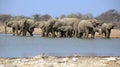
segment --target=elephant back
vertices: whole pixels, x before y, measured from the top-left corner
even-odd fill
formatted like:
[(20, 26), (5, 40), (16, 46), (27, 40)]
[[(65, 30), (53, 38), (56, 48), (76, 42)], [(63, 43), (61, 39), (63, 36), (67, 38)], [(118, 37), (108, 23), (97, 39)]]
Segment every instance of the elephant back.
[(41, 28), (45, 27), (46, 23), (46, 21), (37, 21), (39, 22), (35, 22), (34, 26), (36, 27), (34, 28)]
[(76, 18), (64, 18), (62, 19), (58, 19), (58, 20), (55, 25), (57, 26), (55, 27), (66, 26), (72, 26), (73, 27), (75, 23), (79, 22), (80, 21)]
[(104, 29), (113, 29), (114, 28), (114, 24), (112, 23), (103, 23), (101, 28)]

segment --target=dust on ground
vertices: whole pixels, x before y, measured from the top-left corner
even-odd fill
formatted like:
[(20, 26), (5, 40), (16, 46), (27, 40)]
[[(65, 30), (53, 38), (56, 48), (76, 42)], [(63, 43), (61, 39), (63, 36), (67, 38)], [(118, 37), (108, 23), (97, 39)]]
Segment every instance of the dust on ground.
[(0, 67), (120, 67), (120, 57), (115, 57), (105, 56), (101, 57), (97, 56), (70, 56), (66, 57), (50, 56), (46, 56), (38, 55), (38, 56), (23, 58), (0, 58)]

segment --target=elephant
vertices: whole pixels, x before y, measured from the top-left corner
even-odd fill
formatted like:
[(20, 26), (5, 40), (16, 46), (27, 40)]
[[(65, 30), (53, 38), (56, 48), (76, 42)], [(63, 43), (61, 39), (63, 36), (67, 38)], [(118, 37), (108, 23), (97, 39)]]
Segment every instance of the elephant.
[(16, 35), (20, 35), (20, 33), (18, 33), (18, 31), (19, 29), (21, 33), (21, 29), (25, 22), (25, 20), (23, 19), (21, 20), (17, 20), (7, 21), (5, 25), (5, 34), (6, 32), (7, 27), (11, 27), (13, 32), (13, 36), (15, 36), (15, 31), (16, 33)]
[[(53, 26), (53, 30), (58, 32), (58, 30), (57, 29), (62, 26), (72, 26), (74, 32), (75, 27), (74, 29), (75, 26), (76, 28), (75, 23), (76, 23), (80, 21), (79, 19), (75, 18), (65, 18), (61, 19), (57, 19), (55, 24)], [(73, 34), (74, 36), (74, 33)]]
[(102, 36), (103, 39), (103, 34), (106, 36), (104, 37), (109, 39), (110, 38), (111, 30), (112, 29), (114, 28), (114, 24), (112, 23), (103, 23), (101, 27), (101, 33), (100, 33)]
[(34, 31), (34, 28), (40, 28), (41, 29), (41, 33), (42, 35), (40, 36), (45, 37), (45, 28), (47, 21), (38, 21), (36, 22), (32, 25), (30, 26), (29, 31), (32, 31), (30, 32)]
[[(50, 19), (47, 21), (40, 21), (36, 22), (32, 25), (30, 26), (29, 30), (32, 31), (35, 29), (33, 28), (40, 28), (42, 32), (42, 37), (54, 37), (55, 33), (53, 33), (53, 26), (56, 21), (56, 19)], [(52, 35), (50, 35), (51, 32)], [(54, 35), (53, 36), (53, 34), (54, 34)]]
[(79, 22), (75, 22), (77, 23), (74, 23), (73, 28), (74, 31), (73, 34), (74, 37), (78, 37), (78, 26)]
[(22, 35), (22, 36), (26, 36), (27, 31), (30, 35), (31, 36), (33, 36), (33, 33), (34, 29), (29, 30), (29, 29), (34, 23), (35, 22), (31, 19), (25, 19), (24, 25), (21, 25), (23, 26), (19, 29), (21, 30), (20, 35), (22, 31), (23, 32)]
[(72, 26), (62, 26), (58, 28), (58, 30), (61, 34), (60, 38), (61, 37), (72, 37), (73, 31), (73, 30)]
[[(44, 36), (48, 37), (55, 37), (56, 35), (55, 34), (55, 30), (54, 32), (53, 26), (56, 22), (56, 19), (49, 19), (46, 24), (44, 29), (46, 33), (46, 35)], [(52, 34), (49, 36), (50, 32)]]
[(82, 20), (79, 22), (77, 28), (78, 26), (78, 37), (82, 38), (80, 37), (88, 38), (89, 34), (91, 34), (91, 38), (94, 38), (95, 32), (95, 27), (99, 27), (97, 26), (102, 24), (95, 19), (89, 19), (87, 20)]

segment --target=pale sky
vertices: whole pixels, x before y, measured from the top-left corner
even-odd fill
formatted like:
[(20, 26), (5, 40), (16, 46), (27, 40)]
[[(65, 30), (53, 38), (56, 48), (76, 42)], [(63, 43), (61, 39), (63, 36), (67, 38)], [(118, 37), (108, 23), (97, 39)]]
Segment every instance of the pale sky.
[(15, 16), (18, 15), (31, 16), (35, 14), (49, 14), (54, 17), (59, 16), (63, 14), (67, 15), (65, 14), (76, 13), (83, 13), (81, 14), (91, 13), (94, 15), (92, 16), (97, 16), (104, 12), (109, 10), (112, 9), (117, 9), (115, 10), (120, 11), (120, 0), (0, 0), (0, 14), (10, 14)]

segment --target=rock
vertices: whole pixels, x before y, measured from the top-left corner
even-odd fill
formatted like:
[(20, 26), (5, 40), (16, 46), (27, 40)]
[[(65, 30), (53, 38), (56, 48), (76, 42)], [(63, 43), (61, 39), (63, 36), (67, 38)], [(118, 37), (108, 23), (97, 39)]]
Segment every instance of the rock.
[(74, 57), (73, 56), (72, 61), (76, 62), (76, 61), (79, 59)]
[(109, 61), (113, 61), (117, 59), (113, 57), (108, 57), (110, 58), (104, 58)]
[(69, 58), (63, 58), (62, 60), (63, 62), (67, 62)]
[(45, 60), (44, 59), (40, 59), (39, 62), (44, 63), (45, 63)]
[(0, 65), (0, 67), (6, 67), (4, 65)]

